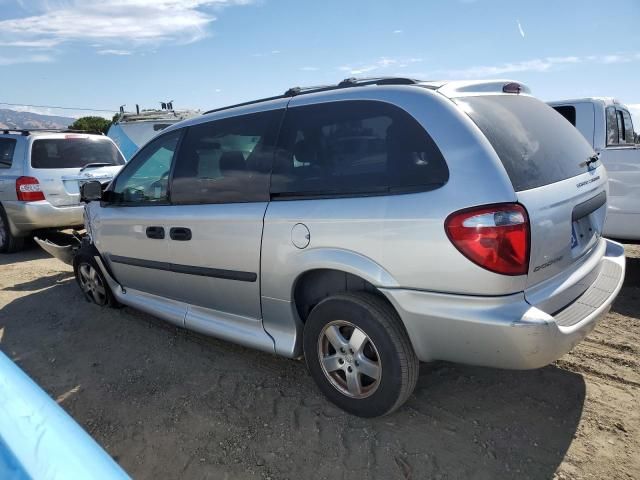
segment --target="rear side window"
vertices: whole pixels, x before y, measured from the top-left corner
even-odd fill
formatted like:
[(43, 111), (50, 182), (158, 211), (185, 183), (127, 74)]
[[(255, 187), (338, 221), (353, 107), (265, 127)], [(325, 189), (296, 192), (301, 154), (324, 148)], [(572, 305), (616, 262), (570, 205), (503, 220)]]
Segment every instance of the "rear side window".
[(274, 146), (283, 111), (277, 110), (228, 118), (196, 125), (188, 128), (177, 159), (171, 189), (171, 201), (178, 204), (223, 203), (233, 203), (263, 201), (269, 201), (269, 177), (272, 165)]
[(505, 168), (516, 191), (526, 190), (557, 182), (587, 172), (584, 162), (595, 153), (577, 129), (554, 112), (552, 108), (532, 97), (511, 95), (492, 95), (460, 98), (454, 100), (474, 121), (492, 145)]
[(4, 138), (0, 138), (0, 169), (7, 168), (11, 168), (12, 164), (13, 154), (15, 149), (16, 143), (16, 139)]
[(607, 145), (617, 145), (620, 143), (619, 126), (619, 120), (616, 111), (615, 107), (606, 107), (607, 141)]
[(619, 136), (619, 142), (617, 143), (624, 144), (626, 143), (625, 129), (624, 124), (622, 113), (619, 109), (616, 112), (617, 117), (617, 121)]
[(571, 106), (554, 106), (553, 108), (559, 113), (568, 121), (574, 126), (576, 126), (576, 111), (575, 107)]
[(271, 192), (277, 196), (311, 196), (396, 193), (434, 189), (442, 185), (448, 180), (448, 170), (442, 155), (432, 139), (417, 121), (405, 111), (387, 103), (372, 101), (342, 101), (290, 108), (287, 112), (280, 137), (271, 183)]
[(622, 121), (624, 126), (624, 131), (625, 135), (624, 139), (626, 144), (635, 144), (635, 135), (632, 120), (630, 114), (625, 110), (619, 110), (622, 117)]
[(618, 109), (614, 107), (606, 107), (607, 131), (607, 146), (613, 146), (620, 145), (622, 146), (635, 144), (635, 137), (632, 120), (630, 114), (625, 110)]
[(114, 165), (124, 165), (125, 161), (113, 142), (107, 138), (82, 136), (76, 137), (71, 136), (67, 138), (45, 139), (38, 139), (33, 141), (31, 152), (31, 164), (33, 168), (42, 169), (81, 168), (89, 164), (96, 163)]

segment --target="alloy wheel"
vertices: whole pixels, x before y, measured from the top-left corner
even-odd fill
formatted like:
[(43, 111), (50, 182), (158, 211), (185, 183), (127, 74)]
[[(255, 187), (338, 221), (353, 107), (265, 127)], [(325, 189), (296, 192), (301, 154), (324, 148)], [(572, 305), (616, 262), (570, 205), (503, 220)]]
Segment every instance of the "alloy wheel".
[(100, 275), (94, 267), (88, 263), (81, 263), (78, 267), (78, 273), (80, 285), (84, 293), (88, 300), (101, 306), (105, 305), (107, 302), (107, 292)]
[(348, 321), (336, 320), (326, 324), (318, 338), (318, 353), (321, 367), (323, 372), (332, 385), (344, 395), (358, 399), (365, 398), (373, 394), (380, 384), (382, 373), (381, 359), (374, 344), (364, 331)]

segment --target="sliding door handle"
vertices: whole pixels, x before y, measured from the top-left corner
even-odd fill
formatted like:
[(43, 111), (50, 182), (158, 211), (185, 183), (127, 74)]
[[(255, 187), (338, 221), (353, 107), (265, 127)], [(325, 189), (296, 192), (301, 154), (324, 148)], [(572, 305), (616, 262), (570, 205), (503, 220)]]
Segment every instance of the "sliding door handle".
[(148, 238), (155, 239), (164, 239), (165, 237), (165, 231), (163, 227), (159, 226), (150, 226), (146, 228), (146, 235)]
[(170, 229), (170, 239), (177, 241), (189, 241), (192, 237), (192, 233), (190, 229), (185, 227), (174, 227)]

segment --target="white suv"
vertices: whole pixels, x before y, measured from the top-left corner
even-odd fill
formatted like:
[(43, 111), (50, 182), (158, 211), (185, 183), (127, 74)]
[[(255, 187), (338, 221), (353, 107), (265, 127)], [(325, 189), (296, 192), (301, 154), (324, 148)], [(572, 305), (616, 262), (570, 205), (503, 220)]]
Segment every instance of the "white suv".
[(81, 133), (66, 131), (0, 130), (0, 252), (14, 252), (21, 249), (25, 237), (37, 229), (71, 227), (83, 224), (83, 208), (79, 200), (79, 186), (86, 181), (97, 180), (104, 184), (109, 182), (125, 163), (123, 156), (112, 140), (102, 135)]

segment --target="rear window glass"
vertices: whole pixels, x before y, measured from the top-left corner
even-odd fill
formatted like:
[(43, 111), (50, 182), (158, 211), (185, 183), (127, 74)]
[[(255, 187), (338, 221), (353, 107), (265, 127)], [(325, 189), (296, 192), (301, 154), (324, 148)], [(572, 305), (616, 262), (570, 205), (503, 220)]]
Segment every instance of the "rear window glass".
[(0, 168), (10, 168), (12, 165), (12, 160), (15, 147), (16, 143), (16, 140), (7, 138), (0, 138)]
[(33, 168), (46, 169), (71, 168), (81, 168), (89, 164), (125, 165), (124, 159), (112, 141), (106, 138), (98, 137), (79, 137), (74, 138), (39, 139), (33, 142), (31, 153), (31, 164)]
[(527, 190), (564, 180), (586, 172), (587, 168), (583, 163), (595, 153), (579, 131), (547, 105), (534, 98), (525, 96), (494, 95), (459, 98), (454, 100), (474, 121), (492, 145), (503, 164), (516, 191)]

